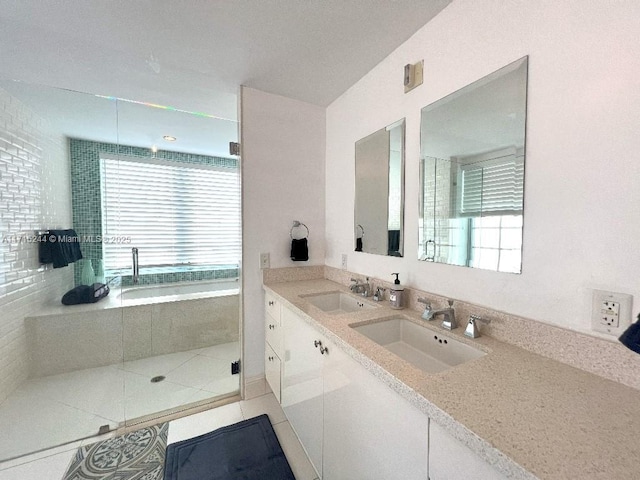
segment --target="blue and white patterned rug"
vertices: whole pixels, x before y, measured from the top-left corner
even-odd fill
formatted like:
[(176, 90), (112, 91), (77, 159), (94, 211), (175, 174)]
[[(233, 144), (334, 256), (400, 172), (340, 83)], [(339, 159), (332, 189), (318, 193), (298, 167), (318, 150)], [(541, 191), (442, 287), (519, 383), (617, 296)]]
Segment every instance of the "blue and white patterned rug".
[(151, 427), (146, 428), (79, 448), (66, 473), (63, 480), (162, 480), (166, 453), (168, 428), (168, 422)]

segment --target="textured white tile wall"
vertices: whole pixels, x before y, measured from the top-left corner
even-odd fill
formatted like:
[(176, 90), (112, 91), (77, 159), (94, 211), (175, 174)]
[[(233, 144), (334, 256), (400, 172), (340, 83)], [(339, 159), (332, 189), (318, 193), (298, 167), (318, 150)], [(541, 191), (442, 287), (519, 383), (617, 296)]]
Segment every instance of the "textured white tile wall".
[(70, 181), (67, 140), (61, 134), (54, 132), (49, 123), (4, 90), (0, 89), (0, 372), (0, 403), (28, 376), (28, 356), (24, 322), (25, 317), (50, 302), (58, 302), (61, 295), (72, 286), (73, 278), (71, 268), (54, 269), (40, 267), (38, 260), (38, 248), (31, 237), (35, 231), (48, 228), (69, 228), (71, 224)]

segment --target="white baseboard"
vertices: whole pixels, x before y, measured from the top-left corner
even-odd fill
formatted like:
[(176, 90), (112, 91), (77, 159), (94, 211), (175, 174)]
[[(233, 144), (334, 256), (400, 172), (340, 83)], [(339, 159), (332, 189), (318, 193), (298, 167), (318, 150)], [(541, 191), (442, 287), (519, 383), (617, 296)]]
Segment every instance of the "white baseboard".
[(245, 378), (244, 383), (244, 392), (243, 399), (246, 400), (260, 396), (264, 395), (270, 391), (266, 381), (264, 375), (260, 375), (252, 377)]

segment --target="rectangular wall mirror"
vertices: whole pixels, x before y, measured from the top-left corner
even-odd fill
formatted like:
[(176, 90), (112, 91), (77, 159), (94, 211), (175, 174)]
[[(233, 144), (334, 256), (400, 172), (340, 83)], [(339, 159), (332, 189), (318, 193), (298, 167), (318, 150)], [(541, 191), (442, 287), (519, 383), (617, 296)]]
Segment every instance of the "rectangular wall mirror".
[(405, 120), (402, 119), (356, 142), (355, 147), (355, 251), (392, 256), (403, 256), (404, 190), (404, 150)]
[(418, 255), (420, 260), (513, 273), (521, 273), (524, 185), (526, 101), (528, 58), (524, 57), (421, 109), (421, 188)]

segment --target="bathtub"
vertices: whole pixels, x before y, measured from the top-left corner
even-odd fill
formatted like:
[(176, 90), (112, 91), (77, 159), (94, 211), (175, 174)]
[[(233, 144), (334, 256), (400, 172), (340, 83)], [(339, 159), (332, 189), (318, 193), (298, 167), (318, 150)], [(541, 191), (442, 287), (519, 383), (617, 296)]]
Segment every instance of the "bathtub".
[(118, 364), (125, 361), (209, 347), (214, 345), (239, 341), (239, 282), (234, 280), (218, 280), (145, 286), (125, 287), (121, 292), (118, 287), (113, 289), (108, 297), (96, 303), (71, 306), (57, 305), (25, 319), (28, 346), (31, 360), (30, 373), (31, 378), (68, 372), (80, 369)]
[(234, 295), (239, 294), (239, 282), (236, 280), (227, 280), (223, 281), (217, 280), (215, 281), (205, 281), (193, 282), (171, 283), (148, 286), (125, 287), (117, 296), (122, 306), (145, 305), (176, 301), (209, 298)]

